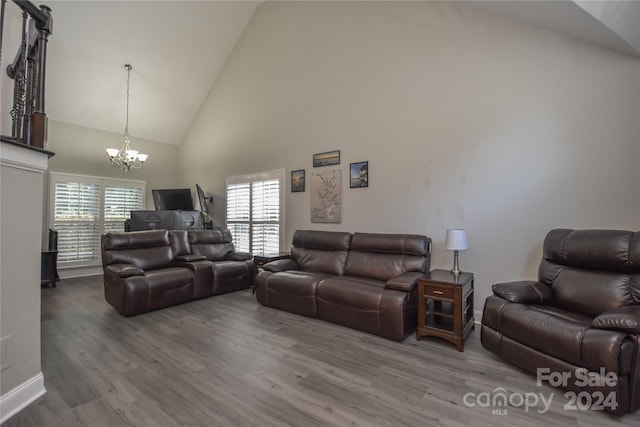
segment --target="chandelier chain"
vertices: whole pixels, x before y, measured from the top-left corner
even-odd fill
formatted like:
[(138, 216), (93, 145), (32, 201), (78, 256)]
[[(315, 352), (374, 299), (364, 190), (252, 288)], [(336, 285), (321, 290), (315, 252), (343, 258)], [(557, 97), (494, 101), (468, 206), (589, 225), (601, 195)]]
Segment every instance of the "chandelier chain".
[(130, 64), (125, 64), (125, 68), (127, 71), (126, 95), (126, 116), (125, 129), (124, 133), (128, 138), (129, 134), (128, 128), (129, 118), (129, 107), (130, 85), (130, 72), (132, 68)]
[(122, 147), (120, 150), (110, 148), (105, 150), (113, 166), (118, 167), (124, 171), (141, 168), (144, 163), (147, 159), (148, 155), (131, 149), (130, 144), (130, 139), (128, 127), (129, 121), (130, 82), (130, 72), (133, 67), (129, 64), (125, 64), (124, 68), (127, 70), (126, 91), (126, 117), (124, 133), (124, 142)]

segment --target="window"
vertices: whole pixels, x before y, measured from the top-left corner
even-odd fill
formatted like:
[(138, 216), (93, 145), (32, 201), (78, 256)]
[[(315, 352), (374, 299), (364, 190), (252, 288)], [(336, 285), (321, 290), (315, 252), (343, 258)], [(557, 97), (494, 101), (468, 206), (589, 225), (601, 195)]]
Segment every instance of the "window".
[(130, 211), (144, 209), (145, 182), (109, 179), (96, 177), (63, 174), (51, 172), (50, 177), (50, 227), (58, 231), (58, 262), (60, 267), (69, 267), (95, 265), (100, 263), (100, 255), (101, 234), (110, 231), (124, 231), (124, 221), (130, 217)]
[(280, 251), (284, 227), (284, 192), (285, 170), (278, 170), (245, 176), (230, 177), (226, 179), (226, 190), (227, 208), (226, 221), (227, 227), (232, 233), (236, 250), (253, 253), (276, 253)]

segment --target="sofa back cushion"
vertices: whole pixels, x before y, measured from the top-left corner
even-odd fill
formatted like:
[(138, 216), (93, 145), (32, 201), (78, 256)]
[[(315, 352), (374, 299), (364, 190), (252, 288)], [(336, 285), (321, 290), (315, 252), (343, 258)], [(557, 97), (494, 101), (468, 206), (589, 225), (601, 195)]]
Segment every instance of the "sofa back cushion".
[(618, 230), (583, 230), (558, 229), (548, 232), (543, 247), (543, 259), (539, 268), (539, 280), (553, 288), (555, 305), (565, 309), (595, 317), (605, 311), (622, 306), (640, 304), (640, 233)]
[(171, 267), (173, 262), (173, 253), (170, 244), (169, 234), (167, 230), (149, 230), (147, 231), (142, 231), (123, 233), (107, 233), (102, 238), (102, 259), (103, 267), (112, 264), (131, 264), (143, 270), (150, 270)]
[(204, 256), (211, 261), (217, 261), (224, 260), (228, 254), (234, 252), (234, 246), (232, 242), (232, 235), (228, 229), (215, 229), (213, 230), (189, 230), (188, 234), (191, 250), (191, 254)]
[(300, 270), (306, 271), (327, 273), (337, 275), (343, 275), (348, 251), (351, 238), (351, 234), (346, 232), (312, 231), (314, 230), (296, 230), (292, 240), (291, 259), (296, 262)]
[(187, 230), (169, 230), (169, 237), (174, 257), (187, 255), (191, 254), (190, 244)]
[(431, 241), (428, 237), (420, 235), (395, 234), (354, 233), (351, 242), (351, 249), (348, 254), (345, 271), (346, 275), (358, 276), (385, 281), (408, 272), (419, 272), (423, 273), (429, 270), (430, 262)]

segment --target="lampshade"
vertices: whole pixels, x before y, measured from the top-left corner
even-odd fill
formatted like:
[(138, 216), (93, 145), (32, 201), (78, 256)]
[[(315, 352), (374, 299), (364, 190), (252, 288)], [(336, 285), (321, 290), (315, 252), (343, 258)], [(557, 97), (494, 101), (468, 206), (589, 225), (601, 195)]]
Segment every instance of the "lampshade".
[(445, 248), (449, 250), (464, 250), (468, 249), (468, 245), (467, 240), (466, 233), (464, 229), (449, 229), (446, 231)]

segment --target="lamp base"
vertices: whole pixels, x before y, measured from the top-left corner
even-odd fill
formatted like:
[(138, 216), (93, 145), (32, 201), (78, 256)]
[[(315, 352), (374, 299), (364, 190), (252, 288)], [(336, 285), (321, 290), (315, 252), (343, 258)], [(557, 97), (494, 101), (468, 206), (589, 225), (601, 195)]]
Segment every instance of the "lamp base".
[(458, 258), (459, 252), (458, 250), (454, 250), (454, 262), (452, 270), (450, 270), (451, 274), (452, 274), (455, 276), (459, 275), (461, 272), (459, 265)]

